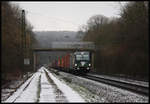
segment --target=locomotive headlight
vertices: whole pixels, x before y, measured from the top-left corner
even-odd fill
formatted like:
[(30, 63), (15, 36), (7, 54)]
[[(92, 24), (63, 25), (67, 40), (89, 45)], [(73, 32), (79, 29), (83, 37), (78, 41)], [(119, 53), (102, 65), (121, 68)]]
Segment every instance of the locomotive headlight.
[(74, 65), (77, 66), (77, 64)]
[(91, 64), (88, 65), (91, 66)]

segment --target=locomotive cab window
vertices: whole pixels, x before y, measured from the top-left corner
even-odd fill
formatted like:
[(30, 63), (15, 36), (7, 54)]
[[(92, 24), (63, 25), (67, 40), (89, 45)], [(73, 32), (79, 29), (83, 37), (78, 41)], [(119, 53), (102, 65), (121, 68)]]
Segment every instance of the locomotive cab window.
[(89, 53), (83, 53), (79, 54), (74, 55), (76, 56), (76, 60), (88, 60), (86, 61), (90, 60), (90, 58)]

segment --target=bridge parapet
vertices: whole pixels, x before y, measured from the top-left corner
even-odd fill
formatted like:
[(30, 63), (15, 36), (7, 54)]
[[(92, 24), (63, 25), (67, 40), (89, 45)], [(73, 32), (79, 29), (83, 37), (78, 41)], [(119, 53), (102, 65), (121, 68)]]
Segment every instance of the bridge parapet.
[(93, 42), (52, 42), (50, 46), (48, 47), (37, 47), (32, 50), (37, 51), (68, 51), (66, 50), (71, 51), (77, 51), (81, 50), (86, 51), (94, 51), (95, 50), (95, 46)]

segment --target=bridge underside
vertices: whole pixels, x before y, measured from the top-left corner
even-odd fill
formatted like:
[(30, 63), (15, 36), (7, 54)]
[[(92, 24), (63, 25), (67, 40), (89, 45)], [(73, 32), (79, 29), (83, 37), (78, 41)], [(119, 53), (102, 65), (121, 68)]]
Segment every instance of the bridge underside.
[[(87, 49), (83, 48), (85, 49), (81, 48), (76, 49), (74, 48), (34, 48), (33, 51), (34, 63), (33, 61), (34, 65), (34, 70), (36, 70), (37, 57), (36, 53), (39, 52), (43, 52), (48, 51), (46, 52), (54, 51), (52, 52), (57, 51), (61, 51), (59, 52), (64, 51), (62, 52), (66, 51), (64, 52), (70, 52), (83, 51), (88, 51), (92, 52), (92, 63), (94, 63), (94, 54), (95, 50), (93, 49)], [(94, 68), (93, 67), (93, 69), (94, 69)]]
[(89, 51), (94, 52), (96, 50), (92, 49), (88, 49), (82, 48), (78, 49), (72, 48), (37, 48), (33, 49), (34, 52), (47, 51), (70, 51), (68, 52), (72, 51), (70, 52), (83, 51)]

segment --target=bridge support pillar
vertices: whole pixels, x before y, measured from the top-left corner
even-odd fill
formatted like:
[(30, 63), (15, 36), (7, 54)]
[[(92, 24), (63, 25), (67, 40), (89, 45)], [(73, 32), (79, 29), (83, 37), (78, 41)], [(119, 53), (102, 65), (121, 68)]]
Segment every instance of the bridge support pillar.
[(92, 68), (94, 71), (94, 52), (92, 52)]
[(36, 61), (37, 57), (36, 59), (36, 53), (34, 51), (33, 56), (33, 64), (34, 72), (36, 69)]

